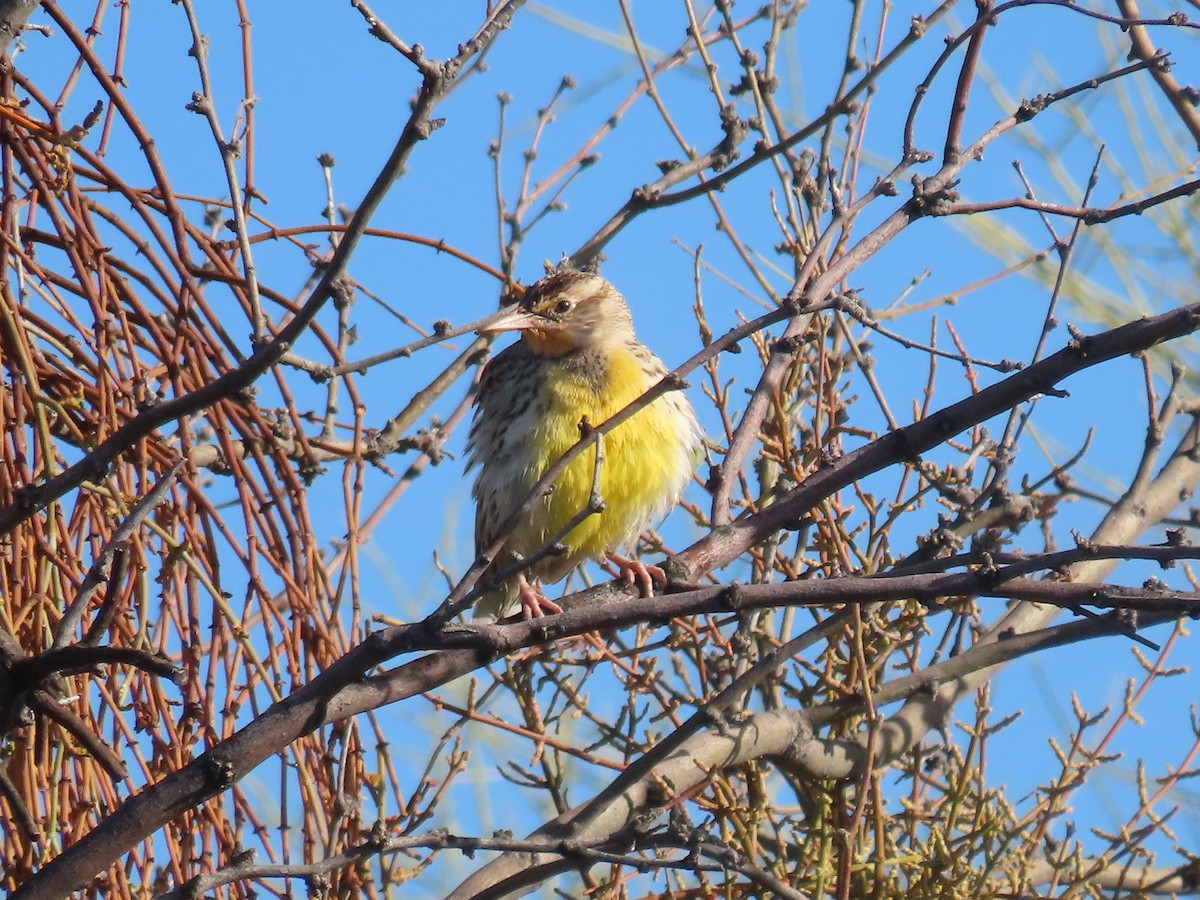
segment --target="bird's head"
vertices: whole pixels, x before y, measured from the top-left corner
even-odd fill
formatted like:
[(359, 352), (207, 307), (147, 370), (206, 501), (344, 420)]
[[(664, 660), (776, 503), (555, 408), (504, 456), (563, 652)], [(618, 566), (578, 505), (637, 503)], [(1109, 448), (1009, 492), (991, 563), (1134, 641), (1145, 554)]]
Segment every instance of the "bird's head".
[(518, 330), (530, 348), (541, 356), (558, 357), (577, 350), (598, 348), (631, 341), (634, 335), (631, 315), (623, 297), (608, 281), (598, 275), (574, 270), (562, 270), (548, 275), (527, 288), (517, 303), (500, 311), (479, 333), (486, 334)]

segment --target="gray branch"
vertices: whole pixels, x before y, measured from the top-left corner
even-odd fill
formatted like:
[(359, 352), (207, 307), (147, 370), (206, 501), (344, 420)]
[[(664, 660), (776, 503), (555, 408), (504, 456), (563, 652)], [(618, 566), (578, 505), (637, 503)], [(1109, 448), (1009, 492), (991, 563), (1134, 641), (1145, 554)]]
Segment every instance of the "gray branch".
[(39, 6), (38, 0), (0, 0), (0, 54), (7, 53), (8, 49), (14, 38), (22, 32), (28, 19)]

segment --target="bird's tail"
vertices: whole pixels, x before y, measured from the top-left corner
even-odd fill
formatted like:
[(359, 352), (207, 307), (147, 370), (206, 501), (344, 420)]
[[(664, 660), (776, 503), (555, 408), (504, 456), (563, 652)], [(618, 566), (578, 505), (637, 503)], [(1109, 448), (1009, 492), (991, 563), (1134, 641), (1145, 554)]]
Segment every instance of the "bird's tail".
[(515, 579), (511, 579), (496, 587), (486, 592), (476, 601), (471, 613), (471, 621), (486, 624), (494, 623), (508, 615), (519, 602), (519, 590)]

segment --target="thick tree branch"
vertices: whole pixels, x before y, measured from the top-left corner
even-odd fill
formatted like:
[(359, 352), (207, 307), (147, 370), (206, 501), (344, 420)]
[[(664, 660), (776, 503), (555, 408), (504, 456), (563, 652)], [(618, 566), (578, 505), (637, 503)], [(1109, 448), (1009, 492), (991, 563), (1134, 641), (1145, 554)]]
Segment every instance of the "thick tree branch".
[(0, 0), (0, 54), (7, 53), (10, 44), (23, 30), (28, 19), (39, 6), (39, 0)]
[[(117, 456), (159, 426), (202, 409), (243, 390), (281, 358), (338, 288), (349, 260), (371, 218), (416, 147), (436, 126), (431, 112), (453, 84), (467, 61), (493, 41), (521, 4), (521, 0), (509, 0), (493, 10), (481, 30), (461, 45), (457, 56), (444, 63), (428, 62), (421, 67), (422, 81), (399, 139), (349, 223), (328, 265), (303, 307), (244, 363), (195, 392), (148, 408), (104, 441), (83, 460), (36, 488), (28, 489), (17, 503), (0, 512), (0, 533), (9, 530), (90, 477), (99, 477)], [(163, 802), (162, 791), (149, 787), (77, 843), (71, 845), (16, 891), (14, 897), (60, 898), (78, 887), (156, 829), (207, 798), (225, 790), (252, 765), (238, 772), (243, 760), (209, 752), (170, 780), (173, 801)], [(330, 695), (314, 698), (330, 685), (358, 679), (369, 666), (375, 642), (367, 641), (306, 688), (264, 714), (256, 723), (271, 726), (287, 708), (317, 699), (316, 708), (324, 707)], [(302, 734), (318, 726), (310, 711)], [(218, 746), (228, 749), (230, 740)]]

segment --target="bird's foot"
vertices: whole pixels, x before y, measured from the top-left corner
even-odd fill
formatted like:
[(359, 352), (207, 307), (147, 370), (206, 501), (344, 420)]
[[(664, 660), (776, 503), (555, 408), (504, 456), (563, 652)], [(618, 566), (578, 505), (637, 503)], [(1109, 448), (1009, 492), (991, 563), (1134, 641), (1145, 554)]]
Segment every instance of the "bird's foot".
[(517, 575), (518, 590), (524, 619), (530, 620), (541, 618), (549, 614), (555, 614), (563, 612), (561, 606), (545, 597), (538, 586), (533, 585), (522, 575)]
[(654, 596), (655, 588), (662, 589), (669, 582), (666, 572), (660, 567), (646, 564), (635, 558), (627, 558), (609, 551), (606, 556), (618, 569), (619, 576), (629, 584), (637, 587), (642, 598), (648, 598)]

